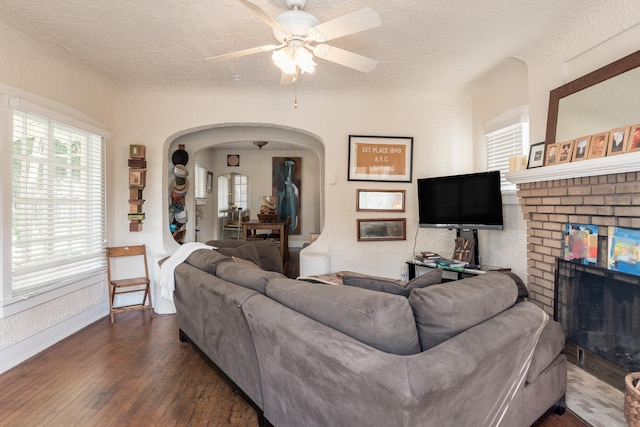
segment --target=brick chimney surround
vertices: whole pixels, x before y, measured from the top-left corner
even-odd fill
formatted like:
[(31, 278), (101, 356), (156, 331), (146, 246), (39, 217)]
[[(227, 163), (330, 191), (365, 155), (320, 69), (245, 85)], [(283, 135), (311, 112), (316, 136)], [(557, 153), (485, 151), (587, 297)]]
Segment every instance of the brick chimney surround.
[(526, 225), (527, 235), (527, 281), (531, 301), (543, 308), (548, 314), (553, 315), (556, 259), (563, 256), (564, 231), (567, 223), (598, 225), (598, 236), (606, 236), (610, 226), (629, 228), (640, 228), (640, 151), (620, 155), (507, 173), (506, 178), (517, 185), (517, 194)]

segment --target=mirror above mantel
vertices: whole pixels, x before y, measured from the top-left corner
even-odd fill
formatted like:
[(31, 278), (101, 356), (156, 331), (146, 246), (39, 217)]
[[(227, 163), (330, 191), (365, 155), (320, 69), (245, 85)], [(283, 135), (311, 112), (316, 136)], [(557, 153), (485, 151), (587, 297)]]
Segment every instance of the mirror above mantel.
[[(545, 142), (549, 144), (570, 140), (624, 126), (640, 123), (640, 50), (555, 89), (550, 92), (547, 126)], [(619, 156), (598, 158), (574, 163), (568, 163), (507, 173), (506, 177), (509, 181), (517, 184), (535, 182), (633, 172), (640, 171), (640, 151)]]
[(570, 140), (585, 136), (607, 131), (614, 128), (640, 123), (640, 50), (555, 89), (550, 92), (546, 137), (546, 144)]

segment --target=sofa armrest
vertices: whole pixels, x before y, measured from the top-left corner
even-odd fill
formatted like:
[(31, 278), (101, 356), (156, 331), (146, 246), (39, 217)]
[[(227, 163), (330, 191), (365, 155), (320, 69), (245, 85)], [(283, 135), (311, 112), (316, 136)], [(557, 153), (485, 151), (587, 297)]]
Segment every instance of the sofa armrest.
[(310, 319), (259, 294), (246, 302), (243, 308), (251, 329), (261, 369), (265, 416), (276, 425), (389, 425), (402, 426), (425, 425), (490, 425), (490, 418), (503, 410), (524, 379), (535, 344), (548, 317), (543, 311), (529, 303), (519, 304), (428, 351), (416, 355), (402, 356), (382, 352)]

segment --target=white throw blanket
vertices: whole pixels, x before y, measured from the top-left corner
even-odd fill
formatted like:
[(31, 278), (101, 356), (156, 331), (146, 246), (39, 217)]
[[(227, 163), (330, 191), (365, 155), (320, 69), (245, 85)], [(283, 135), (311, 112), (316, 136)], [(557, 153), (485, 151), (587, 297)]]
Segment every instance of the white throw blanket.
[(175, 282), (174, 271), (177, 266), (185, 261), (190, 254), (197, 250), (203, 249), (212, 250), (217, 248), (212, 246), (197, 242), (187, 242), (179, 247), (176, 252), (163, 262), (160, 268), (160, 279), (159, 283), (160, 291), (155, 311), (160, 314), (171, 314), (176, 312), (175, 305), (173, 302), (173, 292), (175, 288)]

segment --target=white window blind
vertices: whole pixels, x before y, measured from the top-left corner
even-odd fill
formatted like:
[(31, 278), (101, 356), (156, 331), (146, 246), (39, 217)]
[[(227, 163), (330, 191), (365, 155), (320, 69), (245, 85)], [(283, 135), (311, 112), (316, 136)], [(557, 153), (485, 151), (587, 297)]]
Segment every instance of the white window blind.
[(12, 187), (12, 294), (17, 295), (52, 285), (64, 285), (104, 271), (106, 267), (104, 251), (106, 243), (105, 174), (105, 151), (103, 138), (99, 135), (51, 120), (43, 116), (20, 110), (15, 108), (12, 113), (13, 122)]
[(194, 195), (196, 199), (206, 199), (207, 195), (207, 169), (200, 165), (196, 164), (195, 169), (195, 191)]
[(501, 171), (501, 186), (502, 190), (515, 190), (515, 185), (506, 180), (505, 173), (509, 171), (509, 157), (516, 155), (522, 155), (527, 145), (525, 139), (528, 139), (528, 123), (519, 123), (510, 125), (486, 134), (487, 154), (487, 171)]

